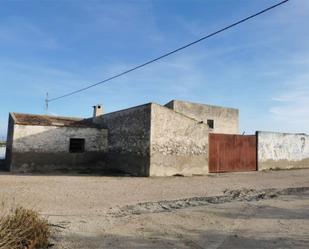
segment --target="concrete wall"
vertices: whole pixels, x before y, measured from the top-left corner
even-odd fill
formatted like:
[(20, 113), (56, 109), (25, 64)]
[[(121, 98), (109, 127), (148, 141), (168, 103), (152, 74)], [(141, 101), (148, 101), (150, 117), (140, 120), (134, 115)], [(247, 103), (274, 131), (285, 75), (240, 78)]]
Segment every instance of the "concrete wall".
[(239, 113), (238, 109), (221, 107), (202, 104), (193, 103), (182, 101), (174, 100), (166, 104), (166, 108), (167, 107), (178, 112), (195, 119), (199, 121), (202, 121), (207, 124), (207, 119), (211, 119), (214, 120), (214, 129), (211, 130), (211, 132), (216, 133), (235, 134), (239, 134), (239, 130), (238, 119)]
[(257, 132), (258, 150), (258, 170), (277, 169), (302, 168), (309, 168), (309, 135), (303, 134), (290, 134), (286, 133), (264, 132)]
[(177, 174), (187, 175), (200, 174), (204, 174), (208, 173), (208, 135), (209, 129), (207, 125), (199, 122), (184, 115), (173, 111), (165, 107), (155, 104), (151, 104), (151, 147), (150, 170), (150, 176), (169, 176)]
[(8, 171), (9, 169), (10, 171), (10, 166), (12, 158), (12, 149), (13, 143), (14, 125), (14, 121), (11, 115), (9, 115), (8, 122), (7, 140), (6, 149), (5, 160), (4, 167), (3, 168)]
[(139, 106), (115, 112), (106, 114), (97, 119), (97, 122), (103, 125), (103, 127), (108, 129), (108, 152), (106, 156), (106, 163), (104, 167), (108, 170), (121, 173), (127, 173), (132, 175), (145, 176), (149, 176), (150, 154), (150, 126), (151, 104), (147, 104)]
[(1, 146), (0, 144), (0, 160), (4, 160), (5, 158), (6, 147), (5, 146)]
[(6, 147), (5, 147), (1, 145), (0, 146), (0, 170), (3, 171), (1, 170), (6, 170), (5, 159), (5, 155)]
[[(66, 127), (52, 126), (44, 126), (22, 125), (14, 124), (11, 133), (13, 134), (8, 136), (9, 154), (8, 163), (12, 172), (50, 172), (57, 171), (92, 170), (97, 162), (103, 160), (104, 153), (107, 148), (107, 132), (105, 129), (91, 128)], [(70, 138), (85, 138), (85, 152), (81, 153), (70, 153), (69, 148)]]

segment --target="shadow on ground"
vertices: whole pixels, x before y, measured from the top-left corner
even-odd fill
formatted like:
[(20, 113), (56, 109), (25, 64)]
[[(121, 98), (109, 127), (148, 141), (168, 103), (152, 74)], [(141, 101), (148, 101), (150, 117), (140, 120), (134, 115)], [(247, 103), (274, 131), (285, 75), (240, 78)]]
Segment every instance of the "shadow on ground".
[[(176, 236), (173, 238), (166, 238), (160, 234), (155, 234), (145, 237), (136, 237), (116, 235), (109, 234), (93, 236), (84, 236), (78, 235), (66, 236), (60, 239), (67, 242), (61, 246), (56, 248), (73, 248), (77, 249), (86, 248), (111, 248), (142, 249), (146, 248), (155, 249), (167, 249), (171, 248), (186, 249), (191, 248), (195, 249), (208, 248), (226, 249), (241, 248), (246, 249), (251, 248), (256, 249), (265, 248), (290, 248), (307, 249), (309, 241), (308, 238), (302, 237), (297, 238), (285, 237), (273, 237), (269, 238), (265, 237), (260, 238), (252, 237), (247, 237), (237, 234), (221, 233), (217, 231), (195, 231), (196, 238), (185, 238), (181, 235)], [(165, 236), (170, 237), (170, 234)]]

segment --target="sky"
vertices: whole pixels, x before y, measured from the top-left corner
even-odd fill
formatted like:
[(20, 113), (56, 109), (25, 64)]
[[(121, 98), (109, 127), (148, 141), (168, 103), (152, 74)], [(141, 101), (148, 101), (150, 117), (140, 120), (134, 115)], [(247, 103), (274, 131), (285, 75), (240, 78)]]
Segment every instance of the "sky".
[[(8, 112), (44, 114), (44, 101), (46, 93), (52, 98), (97, 82), (128, 69), (199, 38), (278, 2), (279, 0), (143, 0), (136, 1), (53, 0), (0, 0), (0, 138), (6, 135)], [(309, 132), (309, 0), (290, 0), (288, 3), (247, 22), (171, 56), (117, 79), (75, 95), (50, 103), (48, 113), (54, 115), (88, 117), (92, 116), (92, 106), (101, 103), (106, 113), (150, 102), (164, 104), (173, 99), (238, 108), (240, 112), (240, 131), (249, 134), (259, 130), (286, 132)]]

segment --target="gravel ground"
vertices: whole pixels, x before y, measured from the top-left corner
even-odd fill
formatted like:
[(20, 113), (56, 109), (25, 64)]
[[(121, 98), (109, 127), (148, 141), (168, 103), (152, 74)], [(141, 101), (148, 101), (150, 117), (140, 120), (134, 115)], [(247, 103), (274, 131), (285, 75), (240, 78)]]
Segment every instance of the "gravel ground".
[(146, 213), (139, 215), (132, 214), (127, 216), (115, 217), (102, 216), (90, 219), (80, 217), (79, 220), (62, 221), (63, 228), (58, 228), (53, 240), (55, 249), (73, 248), (80, 249), (88, 248), (92, 249), (99, 248), (106, 249), (117, 248), (121, 249), (138, 248), (168, 249), (177, 248), (186, 249), (193, 248), (197, 249), (206, 248), (227, 249), (246, 248), (262, 248), (307, 249), (309, 245), (309, 190), (282, 195), (269, 199), (236, 201), (197, 207), (172, 210), (165, 212)]
[[(184, 248), (308, 248), (309, 229), (308, 222), (309, 205), (308, 201), (309, 169), (297, 170), (219, 174), (197, 177), (175, 177), (153, 178), (85, 176), (18, 175), (0, 174), (0, 198), (8, 205), (19, 205), (35, 208), (48, 218), (56, 234), (53, 239), (54, 249), (74, 248)], [(282, 193), (268, 198), (260, 198), (262, 192), (270, 188), (274, 191), (291, 188), (303, 188), (302, 192), (286, 194)], [(228, 202), (212, 202), (209, 197), (222, 199), (224, 195), (234, 197)], [(195, 202), (205, 201), (203, 205), (186, 205)], [(252, 200), (245, 200), (249, 195), (254, 196)], [(240, 247), (240, 241), (247, 247)], [(130, 210), (137, 210), (138, 215)], [(245, 198), (240, 201), (236, 198)]]
[(154, 178), (120, 177), (84, 176), (16, 175), (4, 174), (0, 175), (0, 197), (5, 198), (6, 202), (21, 203), (26, 206), (33, 207), (37, 209), (43, 214), (51, 216), (73, 216), (88, 215), (93, 216), (105, 214), (110, 208), (136, 204), (137, 203), (153, 201), (181, 199), (191, 197), (200, 197), (221, 195), (225, 189), (233, 189), (250, 188), (255, 189), (301, 187), (309, 186), (309, 169), (304, 170), (276, 171), (220, 174), (215, 174), (207, 176), (193, 177), (170, 177)]

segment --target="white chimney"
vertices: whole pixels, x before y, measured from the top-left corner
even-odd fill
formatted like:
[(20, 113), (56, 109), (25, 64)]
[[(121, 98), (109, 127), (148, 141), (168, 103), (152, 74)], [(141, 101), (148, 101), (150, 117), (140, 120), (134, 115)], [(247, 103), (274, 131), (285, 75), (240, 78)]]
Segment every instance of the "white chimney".
[(92, 107), (94, 108), (93, 112), (93, 122), (95, 123), (98, 117), (102, 115), (103, 113), (103, 109), (101, 104), (98, 104)]

